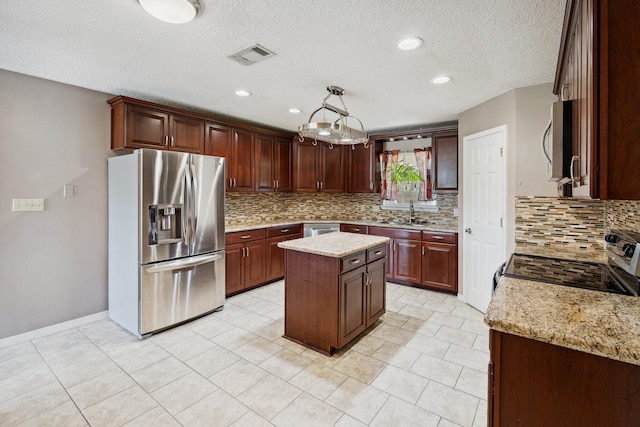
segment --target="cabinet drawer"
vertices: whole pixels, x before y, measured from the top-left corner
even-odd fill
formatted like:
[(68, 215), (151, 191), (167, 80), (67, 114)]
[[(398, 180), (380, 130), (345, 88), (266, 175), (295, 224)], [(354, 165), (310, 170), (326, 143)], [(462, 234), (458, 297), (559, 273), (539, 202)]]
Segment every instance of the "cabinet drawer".
[(363, 251), (346, 257), (340, 260), (340, 272), (341, 274), (348, 271), (364, 265), (366, 264), (366, 253), (367, 252)]
[(228, 244), (239, 243), (251, 241), (255, 240), (264, 239), (266, 235), (265, 229), (257, 229), (241, 232), (233, 232), (225, 234), (225, 243)]
[(368, 234), (373, 235), (380, 236), (413, 240), (419, 241), (421, 238), (421, 231), (396, 228), (384, 227), (368, 226)]
[(340, 227), (340, 231), (343, 232), (347, 232), (363, 234), (367, 234), (367, 226), (361, 225), (345, 224), (341, 224)]
[(422, 232), (422, 240), (425, 242), (451, 243), (454, 244), (456, 243), (456, 233), (436, 232)]
[(301, 224), (296, 224), (294, 225), (275, 227), (268, 228), (266, 231), (266, 235), (268, 238), (275, 237), (293, 235), (300, 235), (302, 229)]
[(367, 263), (382, 258), (386, 256), (386, 245), (382, 245), (377, 247), (371, 248), (367, 250)]

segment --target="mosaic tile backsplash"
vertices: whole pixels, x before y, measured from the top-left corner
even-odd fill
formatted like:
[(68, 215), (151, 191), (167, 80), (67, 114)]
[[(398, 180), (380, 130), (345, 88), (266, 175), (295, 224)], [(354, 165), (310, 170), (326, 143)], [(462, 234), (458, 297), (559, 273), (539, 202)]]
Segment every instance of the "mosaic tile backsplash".
[[(381, 196), (376, 194), (326, 193), (226, 193), (225, 221), (227, 225), (238, 225), (259, 222), (268, 222), (292, 220), (333, 220), (337, 221), (356, 220), (372, 220), (376, 221), (391, 220), (406, 220), (408, 213), (404, 211), (393, 211), (381, 209)], [(427, 221), (431, 224), (449, 227), (457, 227), (457, 217), (453, 216), (453, 209), (459, 205), (457, 195), (438, 195), (438, 212), (429, 212), (415, 211), (416, 219)]]
[(523, 197), (516, 197), (515, 218), (515, 243), (519, 246), (528, 245), (549, 246), (561, 244), (569, 250), (600, 250), (604, 249), (605, 220), (605, 206), (604, 202), (597, 200), (567, 198)]
[(542, 198), (516, 197), (516, 228), (515, 233), (517, 245), (533, 245), (548, 246), (558, 244), (565, 244), (569, 250), (599, 250), (604, 248), (604, 236), (609, 229), (626, 229), (640, 233), (640, 201), (631, 201), (611, 200), (605, 201), (576, 198)]

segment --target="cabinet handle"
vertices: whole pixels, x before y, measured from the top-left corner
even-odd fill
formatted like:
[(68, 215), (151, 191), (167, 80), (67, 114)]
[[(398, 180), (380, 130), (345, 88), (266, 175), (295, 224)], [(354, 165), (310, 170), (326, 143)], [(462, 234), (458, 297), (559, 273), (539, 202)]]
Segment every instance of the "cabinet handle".
[(277, 180), (275, 180), (276, 185), (276, 189), (280, 188), (279, 187), (279, 181)]
[(361, 230), (358, 228), (353, 228), (352, 230), (355, 232), (359, 232)]
[(171, 136), (170, 140), (171, 142), (171, 146), (174, 146), (174, 136)]
[(384, 252), (380, 251), (377, 251), (376, 250), (375, 255), (380, 255)]
[(320, 189), (323, 189), (323, 183), (321, 180), (320, 185)]
[(426, 255), (425, 254), (425, 249), (426, 248), (422, 247), (422, 256)]
[(350, 264), (354, 265), (359, 263), (360, 261), (360, 259), (355, 259), (357, 260), (353, 260), (349, 262)]
[(576, 179), (574, 175), (574, 163), (575, 161), (580, 159), (579, 156), (572, 156), (571, 160), (570, 169), (570, 176), (572, 187)]
[(236, 187), (237, 185), (237, 181), (234, 177), (233, 179), (233, 186)]
[(273, 180), (273, 184), (272, 185), (275, 190), (276, 187), (276, 182), (277, 181)]
[(164, 143), (165, 146), (168, 145), (168, 135), (165, 135), (164, 140), (165, 140)]
[(370, 190), (373, 190), (374, 188), (374, 183), (372, 182), (370, 182)]
[(433, 239), (439, 240), (443, 240), (445, 238), (441, 236), (432, 236)]
[(246, 256), (249, 257), (250, 253), (249, 254), (249, 249), (247, 246), (246, 251)]
[(245, 257), (245, 248), (242, 248), (241, 257)]
[(281, 230), (281, 233), (286, 233), (290, 231), (289, 229), (285, 229)]
[(251, 235), (244, 235), (239, 238), (243, 239), (247, 239), (251, 237)]

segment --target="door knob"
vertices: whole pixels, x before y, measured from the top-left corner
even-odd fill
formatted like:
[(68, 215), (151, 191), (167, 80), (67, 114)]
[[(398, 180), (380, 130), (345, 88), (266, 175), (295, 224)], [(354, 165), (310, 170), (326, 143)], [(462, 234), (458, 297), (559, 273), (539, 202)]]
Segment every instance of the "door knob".
[(465, 231), (467, 234), (471, 234), (472, 231), (471, 228), (466, 228)]

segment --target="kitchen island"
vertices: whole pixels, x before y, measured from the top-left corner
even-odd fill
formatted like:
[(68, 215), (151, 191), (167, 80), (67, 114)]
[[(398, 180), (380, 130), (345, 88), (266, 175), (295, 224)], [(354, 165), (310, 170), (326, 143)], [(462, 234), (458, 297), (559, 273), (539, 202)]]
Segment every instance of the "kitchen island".
[(338, 232), (282, 242), (278, 244), (285, 252), (285, 337), (327, 355), (334, 353), (363, 332), (384, 314), (386, 305), (386, 281), (385, 277), (386, 243), (389, 239), (384, 237)]
[(501, 277), (485, 317), (485, 323), (491, 328), (490, 339), (491, 362), (489, 368), (489, 426), (536, 426), (563, 425), (596, 426), (623, 426), (638, 425), (640, 418), (640, 346), (640, 301), (637, 297), (614, 294), (513, 278)]

